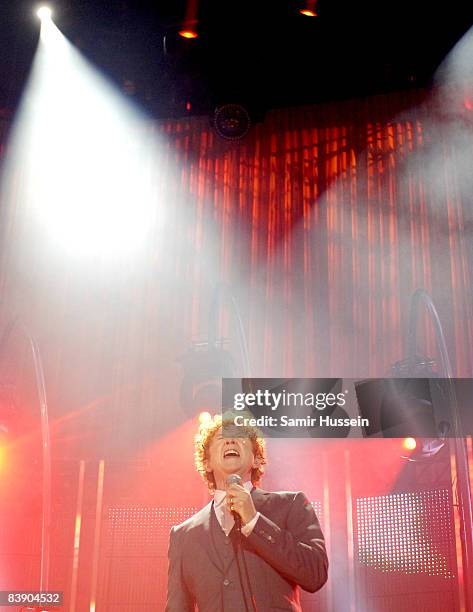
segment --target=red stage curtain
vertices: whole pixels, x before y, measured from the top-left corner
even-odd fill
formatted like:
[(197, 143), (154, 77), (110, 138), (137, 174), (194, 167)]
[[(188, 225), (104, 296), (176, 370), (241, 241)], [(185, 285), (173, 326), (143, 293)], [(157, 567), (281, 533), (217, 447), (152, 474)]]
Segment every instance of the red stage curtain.
[[(423, 92), (414, 91), (302, 108), (272, 111), (241, 144), (223, 142), (210, 128), (207, 117), (168, 122), (164, 127), (179, 165), (180, 185), (194, 211), (192, 241), (197, 252), (212, 244), (212, 252), (217, 261), (217, 276), (229, 282), (239, 293), (247, 321), (254, 367), (257, 374), (354, 376), (383, 375), (392, 362), (405, 356), (405, 339), (410, 296), (417, 287), (425, 288), (432, 296), (442, 319), (456, 376), (470, 376), (472, 371), (471, 326), (471, 250), (468, 245), (470, 192), (455, 160), (462, 157), (462, 166), (472, 159), (472, 148), (458, 135), (458, 127), (436, 112), (435, 105)], [(194, 305), (186, 320), (194, 335), (202, 331), (202, 301), (206, 301), (200, 261), (197, 257), (189, 270)], [(419, 352), (436, 357), (437, 351), (429, 323), (424, 321), (419, 338)]]

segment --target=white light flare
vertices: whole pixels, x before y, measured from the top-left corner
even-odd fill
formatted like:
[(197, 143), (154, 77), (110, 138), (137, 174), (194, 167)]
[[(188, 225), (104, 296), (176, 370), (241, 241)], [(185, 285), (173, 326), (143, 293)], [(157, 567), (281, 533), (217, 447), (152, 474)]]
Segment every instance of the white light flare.
[(41, 6), (37, 11), (37, 15), (41, 21), (44, 21), (51, 20), (52, 16), (52, 11), (50, 7), (48, 6)]
[(49, 244), (66, 250), (72, 255), (120, 258), (142, 247), (151, 231), (161, 224), (161, 204), (155, 177), (158, 169), (157, 155), (145, 120), (80, 54), (64, 37), (51, 20), (42, 21), (41, 40), (32, 75), (16, 125), (13, 146), (13, 170), (22, 168), (24, 192), (30, 222), (34, 222)]

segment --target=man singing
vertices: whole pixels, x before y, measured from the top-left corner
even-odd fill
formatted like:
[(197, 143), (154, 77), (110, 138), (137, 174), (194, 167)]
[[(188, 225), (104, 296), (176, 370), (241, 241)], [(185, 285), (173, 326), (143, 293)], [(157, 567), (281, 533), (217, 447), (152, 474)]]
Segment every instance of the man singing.
[(207, 506), (180, 525), (172, 528), (170, 537), (167, 612), (241, 612), (300, 611), (299, 587), (314, 593), (323, 586), (327, 579), (328, 562), (321, 529), (312, 506), (303, 493), (284, 492), (272, 493), (264, 491), (258, 487), (266, 462), (264, 441), (253, 428), (244, 428), (245, 437), (232, 438), (222, 435), (222, 417), (216, 416), (213, 420), (202, 426), (195, 438), (195, 461), (197, 469), (207, 483), (213, 499)]

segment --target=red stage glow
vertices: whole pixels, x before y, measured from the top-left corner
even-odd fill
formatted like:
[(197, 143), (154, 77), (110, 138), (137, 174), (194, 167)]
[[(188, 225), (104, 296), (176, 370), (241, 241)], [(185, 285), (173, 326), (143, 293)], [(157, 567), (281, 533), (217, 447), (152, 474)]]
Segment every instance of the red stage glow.
[(182, 30), (180, 31), (179, 32), (179, 36), (180, 36), (187, 39), (194, 39), (198, 37), (198, 33), (192, 30)]
[[(128, 499), (142, 502), (146, 499), (146, 505), (150, 507), (168, 508), (179, 507), (202, 507), (203, 503), (207, 503), (209, 498), (206, 488), (194, 466), (194, 435), (198, 432), (197, 413), (194, 418), (187, 421), (178, 428), (168, 432), (138, 453), (129, 464), (129, 468), (124, 472), (120, 472), (119, 486)], [(143, 467), (137, 472), (136, 466), (149, 466)]]
[(408, 437), (403, 440), (403, 445), (404, 449), (409, 450), (415, 450), (417, 443), (415, 439), (411, 437)]
[(473, 100), (469, 98), (465, 98), (464, 101), (464, 105), (465, 109), (469, 111), (473, 111)]

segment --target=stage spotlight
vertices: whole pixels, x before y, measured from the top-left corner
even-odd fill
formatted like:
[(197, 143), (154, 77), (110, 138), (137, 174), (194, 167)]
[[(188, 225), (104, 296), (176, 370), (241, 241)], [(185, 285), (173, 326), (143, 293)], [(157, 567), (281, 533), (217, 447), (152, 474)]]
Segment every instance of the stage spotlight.
[(200, 413), (198, 419), (200, 425), (203, 425), (207, 423), (212, 420), (212, 418), (211, 414), (207, 411), (204, 411)]
[(183, 29), (185, 30), (181, 30), (177, 33), (183, 38), (188, 39), (193, 39), (198, 38), (198, 34), (195, 30), (187, 29)]
[[(403, 443), (404, 449), (409, 451), (409, 455), (401, 455), (401, 458), (405, 459), (409, 462), (414, 462), (418, 463), (428, 461), (437, 454), (444, 448), (446, 443), (445, 439), (435, 438), (424, 438), (416, 440), (407, 438)], [(406, 447), (406, 441), (411, 439), (415, 443), (415, 447)]]
[(415, 439), (416, 438), (408, 437), (403, 440), (403, 446), (405, 450), (415, 450), (417, 443)]
[(41, 21), (43, 21), (48, 20), (52, 18), (52, 11), (50, 7), (46, 6), (41, 6), (37, 11), (37, 15)]
[(316, 0), (306, 0), (306, 1), (303, 8), (299, 9), (300, 14), (301, 14), (308, 17), (317, 17), (318, 15), (316, 8)]
[(300, 12), (302, 15), (310, 17), (317, 17), (317, 13), (315, 11), (308, 9), (301, 9)]

